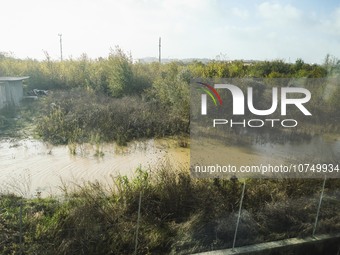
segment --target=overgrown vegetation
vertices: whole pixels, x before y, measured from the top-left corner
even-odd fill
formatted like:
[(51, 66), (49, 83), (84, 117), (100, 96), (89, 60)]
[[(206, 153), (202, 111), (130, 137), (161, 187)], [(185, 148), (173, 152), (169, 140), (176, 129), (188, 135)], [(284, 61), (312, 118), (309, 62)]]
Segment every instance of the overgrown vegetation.
[(132, 96), (120, 98), (113, 98), (103, 95), (99, 96), (93, 93), (84, 92), (79, 90), (74, 91), (62, 92), (56, 92), (43, 103), (48, 107), (41, 113), (43, 117), (40, 118), (36, 129), (40, 136), (49, 141), (55, 144), (62, 144), (92, 142), (93, 138), (96, 137), (97, 142), (106, 142), (115, 141), (119, 144), (123, 144), (132, 139), (155, 137), (171, 135), (188, 132), (188, 117), (183, 117), (179, 114), (173, 113), (166, 107), (157, 106), (157, 102), (152, 102), (146, 101), (137, 96)]
[[(242, 182), (235, 180), (211, 179), (192, 179), (187, 170), (181, 169), (174, 170), (165, 165), (153, 171), (145, 171), (137, 169), (135, 179), (129, 179), (124, 176), (113, 178), (110, 187), (95, 183), (85, 183), (74, 190), (64, 187), (64, 195), (62, 201), (55, 198), (41, 198), (29, 199), (3, 194), (0, 198), (0, 254), (16, 254), (20, 248), (19, 238), (20, 228), (20, 203), (23, 203), (22, 216), (23, 250), (25, 254), (134, 254), (134, 248), (139, 196), (142, 191), (141, 219), (139, 233), (138, 254), (184, 254), (206, 250), (230, 247), (232, 243), (242, 187)], [(237, 246), (298, 236), (310, 236), (312, 232), (321, 188), (323, 180), (247, 180), (244, 202), (237, 242)], [(340, 205), (339, 180), (328, 180), (317, 230), (317, 234), (340, 231), (340, 215), (337, 209)]]
[[(318, 78), (334, 76), (340, 72), (340, 62), (335, 58), (327, 55), (324, 65), (306, 64), (303, 60), (299, 59), (293, 64), (279, 60), (248, 63), (240, 61), (227, 62), (223, 61), (213, 61), (206, 63), (195, 61), (190, 63), (174, 62), (165, 64), (133, 62), (133, 58), (118, 48), (111, 51), (107, 58), (91, 59), (84, 54), (78, 59), (70, 59), (62, 61), (53, 61), (46, 52), (46, 60), (40, 61), (29, 59), (21, 60), (4, 53), (0, 54), (0, 76), (13, 76), (26, 75), (30, 77), (26, 85), (26, 91), (36, 88), (50, 90), (50, 95), (37, 106), (34, 122), (37, 126), (36, 133), (45, 140), (59, 144), (90, 141), (91, 136), (100, 134), (102, 141), (110, 141), (114, 140), (121, 144), (133, 139), (145, 137), (163, 136), (177, 134), (189, 134), (189, 83), (192, 78), (240, 78), (249, 77), (286, 78), (297, 77)], [(325, 112), (334, 120), (339, 105), (340, 87), (328, 92), (326, 104), (321, 107), (316, 101), (325, 95), (325, 88), (314, 88), (313, 95), (313, 105), (319, 116), (325, 116)], [(2, 117), (0, 124), (7, 121)]]
[(34, 121), (37, 115), (35, 102), (31, 102), (22, 102), (21, 107), (6, 107), (0, 110), (0, 137), (24, 137), (28, 135), (33, 133), (35, 128)]

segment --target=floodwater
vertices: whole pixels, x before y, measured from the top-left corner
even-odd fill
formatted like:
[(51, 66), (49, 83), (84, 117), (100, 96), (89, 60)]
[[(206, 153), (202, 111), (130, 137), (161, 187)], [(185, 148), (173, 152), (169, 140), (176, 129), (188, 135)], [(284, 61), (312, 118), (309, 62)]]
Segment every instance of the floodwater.
[(243, 165), (256, 165), (269, 162), (278, 165), (292, 160), (296, 163), (307, 163), (312, 158), (318, 158), (325, 162), (340, 163), (340, 137), (325, 137), (317, 136), (307, 141), (275, 143), (266, 142), (243, 146), (237, 146), (227, 145), (210, 141), (203, 143), (199, 139), (191, 140), (191, 154), (189, 148), (183, 148), (179, 146), (177, 141), (173, 139), (154, 139), (131, 142), (128, 146), (122, 147), (112, 144), (105, 144), (98, 147), (104, 156), (96, 156), (97, 146), (88, 144), (76, 145), (76, 155), (72, 155), (68, 146), (55, 146), (33, 139), (18, 140), (10, 139), (0, 140), (0, 192), (13, 192), (28, 197), (34, 196), (39, 192), (43, 196), (61, 194), (60, 187), (64, 184), (70, 187), (75, 184), (80, 184), (84, 182), (97, 180), (105, 184), (113, 183), (111, 178), (119, 175), (133, 176), (136, 169), (140, 166), (144, 169), (155, 169), (162, 164), (169, 164), (175, 167), (182, 167), (189, 168), (189, 161), (198, 160), (210, 161), (215, 164), (222, 159), (229, 164), (239, 167)]
[[(223, 138), (219, 139), (213, 138), (199, 138), (191, 139), (191, 164), (193, 168), (192, 172), (195, 176), (204, 178), (216, 176), (228, 178), (235, 175), (238, 177), (271, 177), (275, 178), (280, 177), (303, 177), (323, 178), (325, 174), (329, 177), (336, 178), (340, 178), (340, 171), (331, 170), (331, 165), (335, 169), (339, 169), (340, 157), (340, 137), (336, 136), (315, 136), (305, 140), (295, 141), (281, 141), (276, 143), (267, 141), (268, 139), (259, 140), (258, 142), (253, 142), (249, 145), (239, 146), (235, 146), (227, 145), (223, 142)], [(277, 167), (286, 166), (290, 168), (289, 173), (285, 173), (273, 174), (269, 172), (261, 172), (262, 166), (279, 166)], [(221, 166), (225, 167), (223, 173), (215, 170), (207, 172), (206, 166)], [(250, 167), (257, 166), (258, 173), (248, 172), (240, 172), (241, 168)], [(329, 168), (321, 171), (317, 170), (313, 171), (305, 167), (307, 165), (316, 169), (323, 166)], [(229, 171), (233, 166), (235, 171)]]
[(170, 164), (176, 167), (181, 166), (188, 167), (189, 157), (189, 149), (179, 147), (177, 142), (172, 139), (154, 139), (129, 143), (127, 147), (121, 147), (114, 144), (105, 144), (99, 147), (100, 151), (103, 152), (103, 156), (96, 156), (97, 146), (88, 144), (77, 145), (76, 150), (76, 154), (72, 155), (68, 146), (55, 146), (32, 139), (18, 140), (9, 139), (0, 141), (0, 191), (14, 192), (20, 195), (31, 197), (35, 195), (39, 192), (43, 196), (53, 195), (61, 193), (60, 187), (64, 184), (70, 186), (88, 181), (98, 181), (109, 184), (113, 177), (120, 175), (133, 176), (135, 171), (139, 166), (145, 169), (156, 167), (161, 164)]
[(256, 143), (251, 146), (250, 149), (268, 157), (278, 157), (284, 160), (289, 161), (287, 160), (302, 161), (299, 163), (304, 163), (303, 160), (310, 161), (316, 160), (320, 162), (339, 162), (340, 156), (340, 137), (330, 136), (315, 136), (308, 140), (297, 142), (289, 141), (282, 143), (273, 144), (268, 142), (263, 144)]

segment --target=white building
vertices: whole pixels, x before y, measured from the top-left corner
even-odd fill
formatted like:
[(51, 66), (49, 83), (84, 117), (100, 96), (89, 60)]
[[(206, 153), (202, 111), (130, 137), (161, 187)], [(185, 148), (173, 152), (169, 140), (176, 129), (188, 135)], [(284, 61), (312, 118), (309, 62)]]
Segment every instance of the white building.
[(23, 82), (24, 80), (30, 78), (28, 77), (0, 77), (0, 109), (1, 109), (6, 106), (15, 106), (19, 105), (20, 102), (23, 97)]

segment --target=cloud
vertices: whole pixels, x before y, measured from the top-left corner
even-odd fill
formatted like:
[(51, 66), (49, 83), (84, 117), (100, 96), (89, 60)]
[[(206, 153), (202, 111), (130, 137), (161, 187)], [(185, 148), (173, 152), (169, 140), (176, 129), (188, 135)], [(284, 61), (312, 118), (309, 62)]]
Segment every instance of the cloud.
[(232, 14), (242, 19), (247, 19), (249, 17), (249, 13), (248, 10), (244, 9), (241, 9), (237, 7), (233, 7), (232, 10)]
[(340, 48), (340, 8), (338, 8), (326, 18), (317, 10), (314, 12), (309, 11), (305, 8), (301, 10), (294, 5), (268, 2), (264, 2), (255, 6), (254, 12), (251, 12), (252, 7), (247, 7), (249, 18), (240, 20), (237, 14), (240, 14), (239, 9), (233, 7), (233, 19), (225, 21), (224, 30), (220, 32), (223, 36), (223, 42), (216, 47), (225, 47), (225, 51), (220, 50), (228, 55), (229, 59), (239, 58), (250, 59), (273, 59), (277, 58), (289, 61), (294, 61), (298, 58), (301, 58), (308, 62), (314, 63), (323, 61), (324, 57), (327, 53), (338, 54), (335, 50)]
[(298, 9), (290, 4), (282, 5), (278, 3), (263, 2), (259, 5), (258, 6), (258, 13), (261, 18), (269, 22), (274, 25), (285, 25), (288, 23), (295, 23), (299, 21), (302, 16), (302, 12)]
[(327, 29), (331, 34), (340, 36), (340, 7), (338, 7), (330, 16), (330, 17), (324, 24)]
[(214, 57), (221, 52), (227, 54), (229, 59), (260, 59), (287, 58), (295, 59), (301, 56), (304, 60), (315, 62), (322, 59), (327, 53), (338, 54), (340, 29), (340, 8), (333, 7), (331, 3), (327, 8), (334, 10), (326, 16), (314, 5), (304, 6), (289, 0), (270, 2), (272, 0), (242, 0), (238, 2), (219, 0), (103, 0), (97, 1), (91, 0), (74, 1), (64, 0), (33, 0), (29, 1), (21, 0), (13, 0), (4, 3), (3, 10), (16, 9), (15, 13), (11, 12), (4, 12), (0, 17), (0, 23), (5, 24), (2, 28), (5, 35), (0, 41), (0, 47), (2, 51), (12, 51), (19, 57), (44, 57), (42, 49), (47, 50), (53, 58), (57, 59), (59, 55), (59, 41), (58, 32), (63, 34), (63, 46), (65, 58), (71, 55), (75, 58), (85, 52), (91, 57), (107, 56), (110, 48), (119, 45), (124, 51), (131, 51), (133, 58), (139, 58), (158, 55), (158, 37), (162, 37), (162, 56), (176, 58), (199, 57)]
[(337, 32), (340, 33), (340, 7), (338, 8), (337, 8), (334, 14), (334, 26)]

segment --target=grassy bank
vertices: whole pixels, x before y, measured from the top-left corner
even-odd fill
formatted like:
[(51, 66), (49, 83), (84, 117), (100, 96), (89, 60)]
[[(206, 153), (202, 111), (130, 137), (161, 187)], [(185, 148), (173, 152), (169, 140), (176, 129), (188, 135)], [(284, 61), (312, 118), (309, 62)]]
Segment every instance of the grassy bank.
[[(11, 195), (2, 194), (0, 198), (0, 254), (12, 254), (19, 251), (20, 217), (20, 203), (23, 203), (22, 215), (23, 223), (23, 249), (25, 254), (133, 254), (138, 214), (138, 204), (140, 192), (142, 192), (141, 215), (139, 233), (138, 254), (182, 254), (230, 247), (232, 243), (242, 183), (236, 180), (208, 179), (192, 179), (186, 170), (163, 166), (148, 172), (137, 169), (135, 178), (129, 179), (123, 176), (112, 179), (110, 187), (106, 187), (97, 183), (84, 183), (75, 190), (63, 189), (63, 198), (44, 198), (26, 199)], [(240, 223), (237, 245), (242, 245), (297, 236), (310, 236), (313, 228), (322, 180), (288, 180), (247, 180), (242, 216)], [(317, 233), (330, 233), (340, 230), (339, 198), (340, 180), (327, 180)]]

